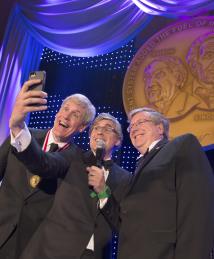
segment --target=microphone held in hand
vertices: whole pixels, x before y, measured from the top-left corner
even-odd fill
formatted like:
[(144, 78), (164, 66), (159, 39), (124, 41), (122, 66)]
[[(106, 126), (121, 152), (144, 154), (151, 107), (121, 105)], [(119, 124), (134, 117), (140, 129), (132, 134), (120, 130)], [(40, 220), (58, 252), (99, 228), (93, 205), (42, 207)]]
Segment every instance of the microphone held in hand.
[(102, 167), (102, 163), (105, 153), (105, 143), (102, 139), (98, 139), (96, 142), (96, 166), (100, 168)]
[[(105, 142), (101, 139), (97, 139), (96, 142), (96, 151), (95, 155), (96, 161), (96, 166), (100, 168), (102, 168), (103, 160), (105, 153)], [(93, 190), (93, 186), (91, 186), (90, 189), (92, 189), (91, 194), (90, 192), (90, 197), (93, 198), (98, 198), (98, 197), (97, 193)]]

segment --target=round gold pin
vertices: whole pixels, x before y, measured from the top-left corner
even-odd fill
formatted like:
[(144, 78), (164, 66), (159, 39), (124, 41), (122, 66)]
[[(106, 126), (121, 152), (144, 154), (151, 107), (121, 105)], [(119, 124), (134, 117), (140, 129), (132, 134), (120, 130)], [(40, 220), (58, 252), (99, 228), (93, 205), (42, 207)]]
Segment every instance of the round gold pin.
[(40, 181), (41, 181), (41, 177), (37, 175), (33, 175), (30, 179), (30, 184), (32, 188), (36, 188)]

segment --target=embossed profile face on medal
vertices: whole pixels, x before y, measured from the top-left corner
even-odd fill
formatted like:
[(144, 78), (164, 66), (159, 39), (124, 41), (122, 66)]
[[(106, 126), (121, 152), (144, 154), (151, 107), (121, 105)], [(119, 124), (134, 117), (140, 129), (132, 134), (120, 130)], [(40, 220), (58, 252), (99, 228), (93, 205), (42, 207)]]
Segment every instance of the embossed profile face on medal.
[(127, 113), (131, 110), (140, 107), (150, 107), (155, 109), (164, 114), (170, 121), (170, 137), (172, 140), (176, 136), (190, 132), (197, 136), (203, 146), (214, 143), (214, 43), (214, 17), (210, 17), (206, 16), (182, 20), (172, 24), (159, 31), (143, 44), (134, 57), (126, 73), (123, 86), (123, 100), (125, 109)]

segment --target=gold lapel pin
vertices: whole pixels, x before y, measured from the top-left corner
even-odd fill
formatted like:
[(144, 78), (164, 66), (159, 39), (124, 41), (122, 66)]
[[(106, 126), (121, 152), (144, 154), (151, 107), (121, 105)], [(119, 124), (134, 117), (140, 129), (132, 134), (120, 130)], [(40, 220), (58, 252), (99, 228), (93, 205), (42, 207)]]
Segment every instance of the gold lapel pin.
[(31, 176), (30, 180), (30, 184), (32, 188), (36, 188), (40, 181), (41, 181), (41, 177), (37, 175), (32, 175), (34, 176)]

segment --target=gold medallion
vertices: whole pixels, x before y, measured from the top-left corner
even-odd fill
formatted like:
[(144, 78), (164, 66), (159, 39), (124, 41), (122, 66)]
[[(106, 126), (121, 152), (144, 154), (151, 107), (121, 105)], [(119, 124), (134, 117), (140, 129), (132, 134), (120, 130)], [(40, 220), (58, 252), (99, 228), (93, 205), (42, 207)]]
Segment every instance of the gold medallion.
[(153, 108), (164, 114), (170, 121), (170, 138), (187, 133), (192, 133), (197, 136), (202, 145), (206, 145), (214, 143), (214, 17), (199, 17), (183, 20), (168, 26), (150, 38), (147, 42), (143, 44), (134, 57), (126, 73), (123, 86), (123, 100), (125, 109), (127, 113), (133, 109), (146, 106)]
[(30, 184), (32, 188), (36, 188), (41, 180), (41, 177), (37, 175), (32, 175), (34, 176), (31, 176), (30, 180)]

